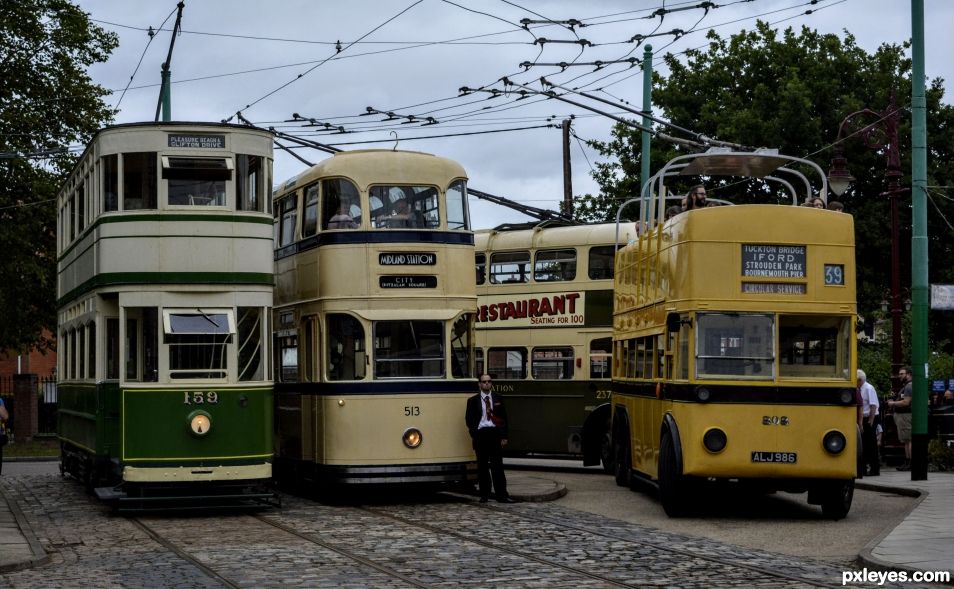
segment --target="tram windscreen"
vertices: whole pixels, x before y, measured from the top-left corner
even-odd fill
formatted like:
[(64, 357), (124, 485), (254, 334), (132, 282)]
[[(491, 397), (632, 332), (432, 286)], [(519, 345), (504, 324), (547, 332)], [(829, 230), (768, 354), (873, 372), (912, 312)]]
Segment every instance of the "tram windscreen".
[(443, 321), (431, 321), (396, 320), (394, 321), (379, 321), (374, 323), (374, 336), (375, 378), (398, 378), (411, 377), (438, 378), (444, 375)]
[(765, 314), (721, 313), (701, 313), (697, 315), (696, 370), (698, 378), (766, 379), (774, 379), (774, 316)]
[(788, 316), (782, 315), (779, 319), (779, 369), (781, 377), (830, 378), (853, 380), (849, 374), (851, 333), (849, 317)]

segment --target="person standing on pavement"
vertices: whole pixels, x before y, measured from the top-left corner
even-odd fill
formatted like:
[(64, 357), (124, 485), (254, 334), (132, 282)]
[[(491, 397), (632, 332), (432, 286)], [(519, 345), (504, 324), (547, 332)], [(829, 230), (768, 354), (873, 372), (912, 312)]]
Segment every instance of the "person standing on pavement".
[(490, 496), (491, 480), (497, 501), (503, 503), (514, 503), (507, 491), (507, 486), (502, 459), (502, 452), (508, 441), (508, 423), (506, 410), (501, 396), (492, 392), (492, 379), (489, 374), (481, 374), (479, 378), (479, 393), (468, 399), (466, 408), (465, 421), (471, 437), (477, 460), (480, 502), (487, 502)]
[(913, 389), (911, 367), (905, 366), (898, 370), (898, 376), (904, 384), (899, 394), (898, 400), (889, 400), (886, 405), (894, 411), (894, 419), (897, 429), (898, 438), (904, 445), (905, 463), (896, 468), (900, 471), (911, 471), (911, 404)]
[(857, 384), (861, 393), (863, 409), (862, 435), (863, 457), (863, 471), (866, 467), (868, 476), (880, 476), (880, 460), (877, 442), (877, 421), (880, 405), (875, 388), (866, 380), (866, 374), (863, 370), (857, 369)]
[(6, 408), (2, 397), (0, 397), (0, 474), (2, 474), (3, 454), (3, 446), (7, 444), (8, 439), (6, 431), (6, 423), (9, 418), (9, 413)]

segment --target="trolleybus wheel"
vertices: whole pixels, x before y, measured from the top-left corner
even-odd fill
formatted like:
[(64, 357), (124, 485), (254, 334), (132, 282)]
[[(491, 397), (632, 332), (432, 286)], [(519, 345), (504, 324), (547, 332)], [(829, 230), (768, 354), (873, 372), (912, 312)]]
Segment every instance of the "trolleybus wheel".
[(849, 512), (853, 499), (854, 479), (850, 479), (845, 481), (838, 481), (832, 484), (823, 491), (821, 505), (822, 512), (825, 517), (835, 520), (843, 519)]
[(660, 501), (668, 517), (680, 517), (686, 514), (689, 505), (686, 499), (686, 491), (687, 481), (677, 469), (676, 452), (671, 432), (667, 429), (662, 435), (659, 459), (658, 481)]
[(615, 481), (618, 486), (627, 487), (631, 487), (631, 459), (629, 438), (628, 431), (624, 430), (614, 435), (614, 440), (612, 446), (615, 455), (614, 468)]

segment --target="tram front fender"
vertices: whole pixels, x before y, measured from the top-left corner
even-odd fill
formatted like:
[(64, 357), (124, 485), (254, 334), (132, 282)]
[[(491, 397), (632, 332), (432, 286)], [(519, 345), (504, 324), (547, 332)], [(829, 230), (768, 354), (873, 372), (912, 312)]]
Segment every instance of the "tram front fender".
[(670, 434), (674, 447), (675, 452), (676, 472), (683, 473), (683, 466), (681, 440), (678, 427), (674, 418), (671, 413), (666, 413), (663, 418), (663, 423), (660, 432), (660, 442), (664, 432), (668, 430)]

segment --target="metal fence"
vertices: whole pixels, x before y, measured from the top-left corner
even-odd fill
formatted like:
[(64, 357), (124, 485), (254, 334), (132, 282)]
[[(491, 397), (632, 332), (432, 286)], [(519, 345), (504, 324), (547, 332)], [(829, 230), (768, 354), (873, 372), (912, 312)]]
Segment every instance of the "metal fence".
[[(52, 377), (39, 378), (37, 386), (37, 434), (42, 435), (55, 435), (57, 431), (57, 409), (58, 401), (56, 379)], [(16, 411), (13, 380), (13, 376), (0, 376), (0, 394), (10, 415), (10, 419), (7, 424), (7, 429), (12, 432), (16, 417)]]

